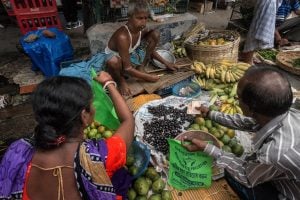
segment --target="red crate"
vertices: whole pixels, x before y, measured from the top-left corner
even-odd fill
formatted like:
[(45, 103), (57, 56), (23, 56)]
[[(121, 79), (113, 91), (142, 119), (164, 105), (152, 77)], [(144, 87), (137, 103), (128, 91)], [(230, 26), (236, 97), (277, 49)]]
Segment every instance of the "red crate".
[(10, 1), (14, 15), (21, 15), (36, 14), (48, 12), (56, 12), (57, 10), (56, 0), (10, 0)]
[(59, 12), (52, 12), (48, 13), (35, 14), (23, 15), (16, 15), (16, 18), (22, 34), (24, 34), (28, 32), (29, 31), (47, 28), (51, 27), (55, 27), (61, 30), (62, 28), (58, 13)]

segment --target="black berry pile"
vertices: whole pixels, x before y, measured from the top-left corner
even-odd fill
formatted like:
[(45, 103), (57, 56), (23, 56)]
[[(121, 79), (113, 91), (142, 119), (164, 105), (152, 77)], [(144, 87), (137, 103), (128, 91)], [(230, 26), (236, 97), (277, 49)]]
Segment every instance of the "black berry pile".
[(153, 118), (151, 122), (146, 122), (143, 124), (144, 128), (144, 134), (143, 138), (147, 143), (151, 145), (157, 150), (161, 152), (165, 155), (167, 155), (169, 151), (169, 146), (166, 138), (174, 138), (182, 132), (182, 128), (185, 123), (189, 124), (193, 122), (194, 118), (190, 115), (187, 115), (187, 108), (183, 104), (179, 106), (179, 109), (171, 106), (167, 106), (161, 105), (148, 107), (148, 112), (152, 114)]

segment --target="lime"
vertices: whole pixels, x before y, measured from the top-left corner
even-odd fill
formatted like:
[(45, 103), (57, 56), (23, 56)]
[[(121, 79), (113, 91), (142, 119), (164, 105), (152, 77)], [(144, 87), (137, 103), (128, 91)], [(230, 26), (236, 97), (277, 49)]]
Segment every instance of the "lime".
[(126, 160), (126, 166), (128, 166), (129, 167), (133, 165), (135, 160), (133, 155), (127, 155)]
[(196, 117), (194, 121), (195, 123), (201, 126), (205, 125), (205, 119), (201, 117)]
[(222, 147), (222, 151), (223, 150), (230, 153), (232, 152), (232, 150), (229, 146), (225, 145)]
[(135, 175), (138, 173), (138, 168), (135, 166), (133, 165), (129, 167), (129, 173), (134, 176)]
[(147, 197), (144, 195), (140, 196), (138, 196), (134, 199), (137, 200), (147, 200)]
[(210, 120), (205, 120), (205, 124), (206, 128), (211, 129), (212, 127), (212, 121)]
[(238, 144), (237, 144), (232, 147), (232, 151), (235, 155), (239, 157), (244, 153), (244, 149), (242, 145)]
[(207, 132), (209, 132), (209, 130), (204, 126), (202, 126), (201, 125), (200, 130)]
[(172, 199), (171, 192), (167, 190), (163, 190), (161, 194), (162, 200), (171, 200)]
[(147, 199), (150, 200), (161, 200), (162, 199), (160, 194), (153, 194)]
[(226, 134), (222, 136), (224, 137), (221, 138), (221, 140), (225, 146), (226, 145), (229, 144), (231, 138), (227, 135)]
[(200, 128), (199, 124), (193, 124), (189, 127), (192, 128), (194, 130), (200, 130)]
[(112, 136), (113, 135), (112, 131), (108, 130), (106, 130), (103, 134), (104, 139), (105, 138), (108, 138)]
[(235, 131), (231, 129), (229, 129), (226, 131), (226, 135), (227, 135), (231, 138), (233, 138), (235, 135)]
[(232, 148), (234, 146), (238, 144), (236, 139), (234, 138), (232, 139), (231, 139), (228, 145), (228, 146)]
[(101, 125), (102, 126), (100, 126), (97, 128), (98, 132), (102, 133), (101, 134), (105, 132), (106, 128), (105, 127)]
[(134, 189), (130, 188), (127, 193), (128, 197), (128, 200), (134, 200), (135, 199), (137, 195)]
[(147, 182), (144, 177), (141, 177), (137, 179), (134, 183), (134, 189), (137, 193), (139, 195), (147, 195), (149, 190), (149, 186)]
[(165, 182), (160, 178), (156, 180), (155, 180), (152, 185), (152, 191), (155, 193), (161, 193), (165, 187)]

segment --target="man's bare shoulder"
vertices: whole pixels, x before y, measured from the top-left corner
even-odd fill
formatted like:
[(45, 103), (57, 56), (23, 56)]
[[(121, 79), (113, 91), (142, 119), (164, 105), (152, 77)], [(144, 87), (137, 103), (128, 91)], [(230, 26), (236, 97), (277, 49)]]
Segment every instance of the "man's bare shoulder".
[(120, 41), (127, 40), (129, 37), (128, 33), (125, 27), (121, 26), (123, 27), (121, 27), (115, 31), (114, 35), (113, 33), (113, 38), (118, 41)]

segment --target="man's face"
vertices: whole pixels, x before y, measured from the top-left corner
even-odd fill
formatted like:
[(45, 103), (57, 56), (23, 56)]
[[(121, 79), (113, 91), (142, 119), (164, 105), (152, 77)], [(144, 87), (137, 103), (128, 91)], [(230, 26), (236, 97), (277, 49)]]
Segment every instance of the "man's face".
[(245, 78), (244, 78), (240, 79), (240, 80), (238, 84), (237, 92), (239, 103), (239, 105), (245, 116), (252, 117), (252, 113), (248, 105), (245, 104), (242, 100), (241, 95), (242, 97), (242, 92), (244, 88), (247, 81)]
[(144, 11), (140, 11), (142, 12), (138, 12), (134, 14), (131, 18), (133, 26), (140, 31), (144, 29), (146, 26), (147, 21), (149, 16), (149, 13)]

